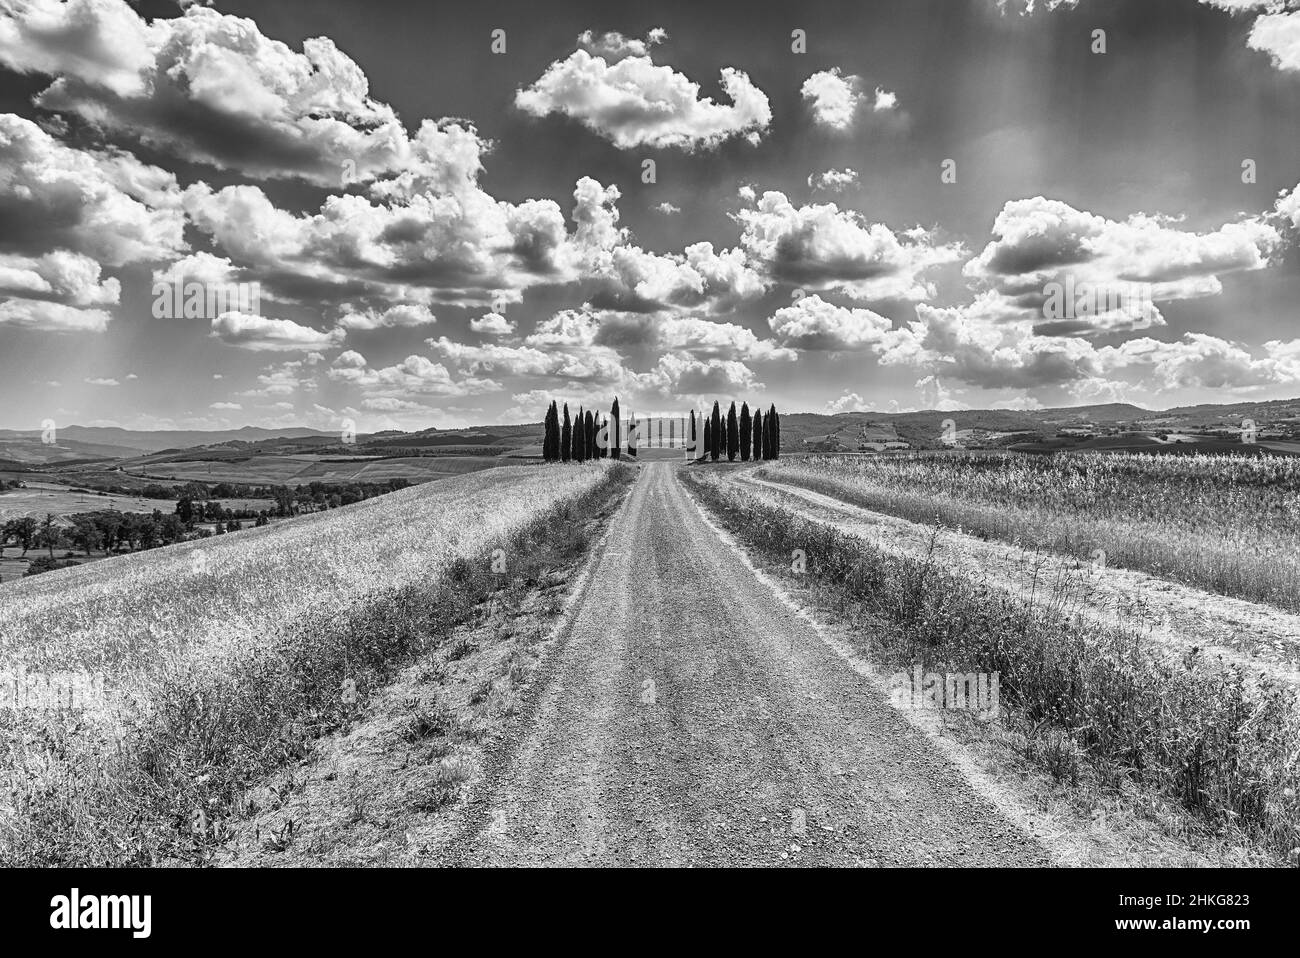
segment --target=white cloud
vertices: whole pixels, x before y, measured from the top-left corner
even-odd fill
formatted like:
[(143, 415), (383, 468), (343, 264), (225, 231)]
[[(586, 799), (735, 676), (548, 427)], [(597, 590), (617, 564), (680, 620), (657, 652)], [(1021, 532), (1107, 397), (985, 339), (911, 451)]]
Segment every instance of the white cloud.
[(101, 267), (98, 262), (84, 255), (58, 250), (39, 257), (0, 254), (0, 295), (14, 295), (54, 300), (72, 306), (113, 305), (120, 300), (120, 283), (115, 277), (100, 281)]
[(831, 169), (820, 173), (810, 175), (807, 181), (810, 188), (836, 192), (844, 190), (858, 182), (858, 174), (853, 168), (846, 168), (842, 170)]
[(124, 0), (77, 0), (67, 5), (48, 0), (25, 0), (0, 8), (0, 61), (17, 71), (49, 74), (57, 78), (36, 100), (45, 109), (76, 114), (103, 129), (136, 137), (140, 142), (188, 160), (263, 178), (297, 177), (325, 186), (342, 186), (346, 164), (352, 179), (364, 181), (410, 167), (415, 150), (393, 108), (370, 99), (366, 74), (328, 38), (306, 39), (300, 52), (262, 35), (254, 21), (191, 5), (182, 17), (145, 22)]
[(984, 302), (991, 312), (1000, 306), (1006, 320), (1046, 320), (1043, 308), (1047, 283), (1087, 285), (1099, 293), (1131, 291), (1133, 284), (1148, 284), (1143, 296), (1119, 297), (1121, 308), (1074, 316), (1067, 323), (1047, 324), (1043, 330), (1071, 334), (1135, 330), (1165, 324), (1155, 303), (1217, 295), (1222, 289), (1218, 274), (1264, 268), (1281, 239), (1276, 229), (1260, 218), (1227, 224), (1211, 232), (1195, 233), (1178, 229), (1171, 218), (1138, 213), (1118, 222), (1040, 196), (1006, 203), (993, 224), (994, 240), (964, 267), (964, 274), (1000, 298)]
[(383, 311), (365, 310), (358, 312), (348, 311), (338, 320), (338, 325), (346, 329), (367, 331), (385, 328), (409, 328), (435, 324), (436, 318), (426, 306), (404, 304), (390, 307)]
[(229, 311), (211, 320), (212, 336), (229, 345), (256, 351), (303, 351), (334, 348), (343, 340), (343, 332), (337, 329), (326, 332), (319, 331), (285, 319), (275, 319)]
[(820, 71), (809, 76), (801, 86), (801, 94), (808, 103), (814, 121), (819, 125), (838, 131), (846, 131), (852, 127), (858, 110), (864, 101), (860, 78), (854, 75), (844, 76), (840, 68), (836, 67), (828, 71)]
[(1261, 16), (1254, 22), (1247, 44), (1252, 48), (1268, 54), (1276, 68), (1289, 71), (1300, 71), (1300, 10), (1287, 13), (1278, 13)]
[(892, 325), (889, 319), (867, 309), (839, 307), (824, 301), (817, 294), (801, 298), (790, 306), (779, 309), (767, 320), (778, 342), (797, 349), (836, 351), (868, 348), (880, 342)]
[(229, 411), (239, 411), (243, 408), (240, 403), (228, 402), (217, 402), (210, 404), (209, 408), (216, 410)]
[(470, 327), (472, 331), (481, 335), (494, 336), (506, 336), (512, 334), (515, 329), (514, 323), (499, 313), (489, 312), (471, 320)]
[(410, 355), (400, 363), (378, 369), (369, 367), (357, 353), (349, 351), (337, 358), (326, 374), (333, 380), (359, 387), (368, 399), (379, 397), (400, 398), (411, 395), (440, 396), (461, 396), (500, 391), (501, 385), (491, 380), (472, 377), (456, 377), (445, 365), (417, 355)]
[(664, 215), (676, 215), (682, 212), (681, 208), (670, 202), (665, 201), (655, 205), (652, 209)]
[(579, 48), (566, 59), (553, 62), (534, 84), (516, 92), (515, 106), (536, 118), (555, 113), (570, 116), (624, 150), (645, 147), (691, 150), (714, 147), (730, 137), (763, 133), (772, 119), (768, 97), (753, 85), (746, 74), (731, 67), (721, 70), (721, 87), (733, 103), (720, 105), (709, 98), (701, 98), (699, 85), (667, 66), (653, 64), (647, 45), (607, 33), (602, 49), (618, 46), (617, 60)]
[(765, 192), (754, 208), (743, 208), (732, 215), (742, 224), (741, 245), (754, 263), (762, 266), (769, 278), (813, 290), (835, 290), (858, 300), (925, 299), (934, 296), (934, 287), (920, 277), (923, 272), (933, 267), (958, 260), (964, 251), (960, 244), (939, 244), (926, 230), (914, 229), (898, 235), (884, 224), (868, 223), (858, 214), (830, 204), (795, 207), (782, 192)]
[(77, 150), (61, 143), (30, 121), (12, 114), (0, 114), (0, 222), (4, 222), (6, 244), (35, 255), (66, 249), (111, 266), (169, 258), (185, 248), (179, 190), (173, 174), (145, 165), (131, 155), (111, 150)]
[(120, 386), (120, 382), (116, 379), (112, 378), (87, 378), (83, 381), (90, 385), (106, 387), (115, 387)]
[(884, 90), (883, 88), (876, 87), (873, 105), (873, 109), (877, 112), (884, 112), (891, 111), (897, 108), (898, 102), (898, 98), (896, 93)]
[(110, 313), (99, 309), (81, 309), (50, 301), (12, 298), (0, 303), (0, 326), (6, 325), (53, 332), (105, 332), (111, 319)]
[(19, 73), (72, 74), (121, 96), (139, 95), (145, 91), (145, 75), (154, 61), (148, 28), (127, 4), (113, 0), (21, 0), (0, 6), (0, 63)]

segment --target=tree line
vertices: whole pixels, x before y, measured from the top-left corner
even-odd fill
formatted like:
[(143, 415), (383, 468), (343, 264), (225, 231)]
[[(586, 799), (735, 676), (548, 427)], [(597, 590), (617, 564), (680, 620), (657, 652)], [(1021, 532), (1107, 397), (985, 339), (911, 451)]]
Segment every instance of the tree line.
[[(780, 417), (773, 403), (766, 413), (757, 408), (752, 413), (744, 401), (738, 413), (734, 400), (724, 418), (719, 402), (715, 401), (710, 415), (702, 416), (702, 435), (695, 411), (691, 410), (684, 440), (688, 449), (700, 452), (695, 461), (717, 461), (724, 456), (729, 461), (755, 461), (780, 459)], [(615, 397), (608, 415), (579, 408), (576, 417), (571, 417), (567, 402), (560, 409), (556, 401), (551, 402), (544, 419), (543, 458), (545, 462), (580, 462), (598, 458), (621, 458), (624, 444), (619, 402)], [(626, 439), (627, 455), (636, 457), (638, 443), (635, 429), (629, 429)], [(669, 437), (673, 438), (673, 426), (670, 420)], [(637, 422), (632, 414), (629, 421)]]

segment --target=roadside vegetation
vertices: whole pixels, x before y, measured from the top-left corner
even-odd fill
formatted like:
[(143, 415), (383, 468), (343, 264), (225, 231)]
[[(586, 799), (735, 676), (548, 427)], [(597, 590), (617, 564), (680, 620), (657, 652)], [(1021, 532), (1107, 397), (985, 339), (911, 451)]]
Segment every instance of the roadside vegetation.
[(818, 492), (876, 511), (1075, 557), (1081, 561), (1130, 568), (1215, 593), (1300, 611), (1300, 457), (1192, 455), (1178, 457), (1112, 453), (1069, 453), (1049, 457), (1027, 456), (904, 455), (872, 457), (817, 457), (781, 463), (756, 475)]
[(250, 782), (305, 754), (312, 739), (348, 723), (370, 694), (416, 653), (439, 644), (482, 598), (509, 576), (513, 560), (564, 536), (597, 497), (626, 478), (618, 468), (591, 466), (560, 476), (532, 467), (502, 468), (426, 485), (290, 524), (70, 569), (7, 586), (0, 614), (0, 669), (7, 672), (105, 674), (112, 694), (103, 707), (56, 711), (6, 710), (0, 714), (0, 734), (6, 746), (0, 772), (9, 788), (0, 808), (0, 865), (141, 865), (199, 861)]
[(1179, 662), (1144, 645), (1140, 635), (1069, 616), (1058, 596), (1022, 601), (941, 566), (932, 556), (903, 556), (796, 515), (717, 476), (691, 473), (687, 480), (696, 497), (745, 545), (770, 562), (788, 567), (796, 549), (806, 558), (806, 577), (830, 593), (839, 612), (860, 625), (867, 654), (886, 671), (907, 671), (920, 661), (928, 671), (999, 674), (1001, 716), (1025, 755), (1067, 786), (1089, 781), (1114, 790), (1150, 789), (1181, 805), (1215, 835), (1236, 835), (1271, 859), (1295, 861), (1300, 854), (1300, 775), (1295, 764), (1300, 750), (1300, 716), (1294, 691), (1208, 660), (1193, 648)]

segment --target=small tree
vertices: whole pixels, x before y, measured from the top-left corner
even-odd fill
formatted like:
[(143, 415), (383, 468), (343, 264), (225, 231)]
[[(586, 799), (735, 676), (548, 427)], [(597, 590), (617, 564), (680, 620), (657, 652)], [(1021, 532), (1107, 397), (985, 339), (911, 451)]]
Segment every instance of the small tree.
[(580, 405), (574, 424), (572, 432), (572, 442), (571, 459), (579, 463), (585, 461), (585, 418), (583, 409)]
[(628, 447), (627, 450), (629, 457), (637, 458), (638, 452), (638, 448), (641, 438), (639, 426), (634, 413), (629, 415)]
[(572, 428), (569, 409), (566, 401), (563, 407), (563, 417), (560, 438), (560, 457), (562, 462), (567, 463), (571, 460), (572, 432)]
[(709, 458), (712, 452), (712, 437), (711, 432), (712, 428), (710, 419), (706, 418), (704, 423), (703, 434), (703, 440), (704, 452), (700, 458), (705, 459)]
[(40, 523), (38, 538), (39, 544), (47, 546), (50, 559), (54, 560), (54, 550), (61, 538), (61, 531), (58, 527), (56, 517), (48, 512), (46, 516)]
[(771, 442), (768, 457), (773, 460), (779, 459), (780, 453), (780, 422), (779, 415), (773, 403), (770, 407), (768, 417)]
[(752, 447), (752, 418), (747, 403), (742, 403), (738, 424), (739, 435), (738, 439), (741, 462), (749, 461)]
[(699, 448), (699, 437), (697, 431), (697, 426), (694, 408), (690, 412), (688, 436), (686, 438), (689, 451), (696, 452), (698, 458)]
[(761, 410), (755, 410), (753, 417), (752, 436), (752, 456), (755, 462), (764, 459), (766, 455), (764, 444), (765, 423)]
[(737, 413), (734, 401), (732, 401), (727, 415), (726, 426), (726, 454), (729, 462), (734, 462), (739, 451), (739, 433)]

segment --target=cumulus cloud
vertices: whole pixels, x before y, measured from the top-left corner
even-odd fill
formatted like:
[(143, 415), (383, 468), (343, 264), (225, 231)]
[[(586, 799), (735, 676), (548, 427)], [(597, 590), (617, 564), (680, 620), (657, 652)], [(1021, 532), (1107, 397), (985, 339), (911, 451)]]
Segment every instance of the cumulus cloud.
[(832, 169), (819, 173), (810, 175), (807, 181), (810, 188), (836, 192), (842, 191), (858, 182), (858, 173), (850, 167), (843, 170)]
[(443, 364), (414, 354), (391, 366), (376, 368), (370, 367), (360, 355), (349, 350), (338, 357), (326, 373), (331, 380), (359, 387), (370, 401), (380, 398), (400, 398), (412, 395), (436, 397), (469, 395), (500, 391), (502, 385), (491, 380), (474, 377), (457, 377)]
[(852, 127), (858, 111), (866, 98), (861, 90), (861, 78), (854, 75), (845, 76), (839, 67), (826, 71), (820, 71), (809, 76), (801, 86), (801, 95), (808, 104), (814, 123), (838, 131), (846, 131)]
[(411, 166), (415, 149), (393, 109), (370, 98), (366, 74), (328, 38), (306, 39), (300, 52), (262, 35), (254, 21), (191, 5), (182, 17), (145, 22), (124, 0), (25, 0), (0, 7), (0, 62), (19, 72), (46, 74), (56, 79), (36, 100), (45, 109), (78, 115), (97, 126), (187, 159), (259, 178), (299, 178), (326, 186), (339, 186), (345, 179), (365, 181)]
[[(1229, 224), (1207, 233), (1194, 233), (1176, 228), (1175, 219), (1139, 213), (1117, 222), (1040, 196), (1006, 203), (993, 224), (993, 241), (964, 267), (965, 276), (998, 295), (1005, 319), (1017, 321), (1037, 318), (1040, 332), (1083, 334), (1141, 329), (1165, 324), (1155, 303), (1216, 295), (1222, 290), (1219, 274), (1264, 268), (1281, 238), (1276, 229), (1260, 217)], [(1066, 321), (1044, 314), (1048, 283), (1091, 292), (1108, 307), (1074, 314)], [(984, 306), (992, 309), (998, 302), (985, 299)]]
[(504, 336), (511, 335), (515, 328), (514, 323), (499, 313), (489, 312), (471, 320), (470, 327), (472, 331), (481, 335), (492, 336)]
[(768, 322), (778, 342), (797, 349), (833, 351), (860, 350), (878, 344), (892, 325), (889, 319), (867, 309), (839, 307), (824, 301), (818, 295), (803, 296), (792, 305), (778, 310), (769, 318)]
[(184, 217), (180, 207), (180, 192), (173, 174), (142, 163), (131, 155), (113, 150), (79, 150), (64, 145), (34, 123), (11, 113), (0, 115), (0, 221), (6, 225), (0, 236), (0, 251), (13, 251), (30, 255), (66, 249), (110, 266), (170, 258), (186, 248), (183, 238)]
[(52, 332), (105, 332), (112, 317), (102, 309), (82, 309), (53, 301), (12, 298), (0, 303), (0, 326), (5, 325)]
[(653, 206), (654, 210), (664, 215), (676, 215), (682, 212), (681, 208), (670, 202), (665, 201)]
[(680, 254), (653, 253), (636, 246), (618, 246), (593, 258), (588, 276), (599, 286), (591, 301), (602, 308), (648, 312), (674, 307), (691, 307), (706, 305), (719, 310), (762, 293), (768, 283), (750, 264), (744, 250), (736, 248), (716, 251), (710, 242), (699, 242), (689, 246)]
[(282, 298), (415, 304), (498, 305), (521, 300), (523, 290), (535, 285), (573, 282), (582, 274), (592, 255), (622, 239), (613, 205), (619, 192), (584, 177), (575, 190), (574, 233), (569, 234), (561, 207), (552, 200), (529, 200), (516, 204), (496, 200), (470, 179), (445, 178), (437, 183), (407, 178), (399, 189), (387, 181), (376, 186), (376, 199), (350, 194), (328, 196), (318, 213), (298, 215), (276, 207), (258, 186), (229, 186), (217, 191), (200, 182), (184, 194), (184, 206), (196, 228), (210, 235), (225, 253), (256, 274), (266, 287)]
[(211, 335), (229, 345), (256, 351), (309, 351), (336, 347), (343, 339), (343, 332), (337, 329), (324, 332), (284, 319), (275, 319), (235, 312), (227, 312), (211, 320)]
[(338, 321), (338, 325), (345, 329), (367, 331), (388, 328), (409, 328), (435, 324), (436, 318), (425, 305), (394, 305), (382, 311), (371, 309), (357, 312), (348, 310)]
[[(626, 39), (617, 34), (606, 34), (592, 52), (581, 47), (565, 59), (553, 62), (536, 82), (516, 93), (515, 106), (536, 118), (554, 113), (569, 116), (622, 149), (646, 147), (691, 150), (713, 148), (731, 137), (744, 136), (754, 142), (772, 121), (768, 97), (741, 71), (728, 67), (721, 70), (721, 87), (732, 103), (723, 105), (707, 97), (701, 98), (699, 85), (669, 66), (653, 64), (648, 43)], [(579, 39), (591, 41), (588, 33)]]
[(120, 282), (115, 278), (100, 279), (101, 267), (98, 262), (84, 255), (59, 250), (37, 257), (30, 257), (12, 254), (0, 254), (0, 296), (6, 295), (49, 300), (73, 306), (116, 305), (120, 296)]
[(753, 262), (760, 265), (770, 279), (816, 290), (834, 290), (858, 300), (925, 299), (934, 296), (934, 286), (920, 277), (924, 270), (957, 260), (965, 253), (960, 244), (942, 244), (925, 230), (913, 229), (899, 235), (883, 224), (866, 222), (860, 214), (830, 204), (794, 206), (782, 192), (765, 192), (754, 207), (741, 209), (732, 215), (742, 224), (741, 245)]
[(1292, 71), (1300, 70), (1300, 11), (1262, 15), (1254, 22), (1247, 44), (1252, 48), (1268, 54), (1274, 66), (1281, 70)]

